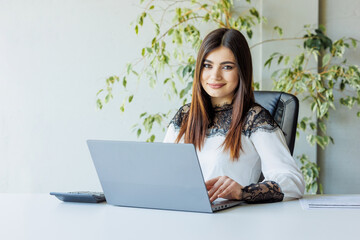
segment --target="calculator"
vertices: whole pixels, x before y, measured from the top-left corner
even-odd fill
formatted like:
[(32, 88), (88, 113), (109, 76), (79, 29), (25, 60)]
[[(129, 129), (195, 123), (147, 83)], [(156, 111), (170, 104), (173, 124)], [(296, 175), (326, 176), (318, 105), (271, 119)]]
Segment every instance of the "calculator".
[(54, 195), (55, 196), (60, 200), (66, 202), (74, 202), (93, 203), (98, 203), (102, 202), (106, 200), (105, 197), (104, 193), (100, 192), (83, 191), (80, 191), (76, 192), (50, 192), (50, 195)]

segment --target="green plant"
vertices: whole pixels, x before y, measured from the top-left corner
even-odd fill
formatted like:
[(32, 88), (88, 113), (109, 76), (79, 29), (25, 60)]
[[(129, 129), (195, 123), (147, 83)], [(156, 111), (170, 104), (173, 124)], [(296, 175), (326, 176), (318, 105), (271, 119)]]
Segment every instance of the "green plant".
[[(136, 95), (129, 86), (137, 81), (127, 81), (131, 79), (138, 79), (138, 82), (146, 80), (152, 88), (159, 83), (166, 87), (165, 93), (169, 100), (185, 103), (189, 101), (196, 56), (197, 51), (201, 43), (199, 25), (204, 24), (214, 27), (224, 27), (237, 29), (246, 34), (248, 38), (252, 38), (254, 26), (262, 21), (266, 23), (266, 18), (260, 15), (256, 8), (252, 6), (250, 0), (246, 0), (247, 10), (238, 14), (233, 14), (234, 4), (232, 0), (205, 1), (194, 0), (188, 1), (179, 1), (173, 0), (156, 2), (152, 0), (142, 1), (143, 10), (134, 23), (134, 29), (137, 35), (146, 21), (154, 27), (154, 36), (148, 46), (142, 48), (140, 52), (141, 58), (137, 62), (128, 63), (124, 74), (120, 76), (112, 76), (106, 79), (106, 87), (98, 92), (97, 105), (100, 109), (113, 98), (113, 87), (117, 84), (123, 86), (123, 101), (119, 109), (124, 112), (127, 104), (131, 103)], [(339, 64), (333, 64), (334, 60), (342, 58), (346, 49), (352, 46), (356, 48), (357, 40), (350, 38), (333, 41), (325, 34), (325, 28), (316, 29), (312, 32), (308, 25), (305, 29), (306, 33), (302, 38), (292, 38), (288, 39), (303, 39), (303, 45), (300, 49), (300, 53), (293, 59), (289, 56), (278, 52), (271, 55), (264, 65), (270, 68), (273, 61), (276, 61), (279, 67), (272, 75), (274, 82), (274, 89), (292, 93), (299, 96), (302, 100), (311, 99), (311, 108), (315, 115), (302, 118), (299, 122), (298, 129), (306, 131), (309, 143), (325, 148), (329, 143), (334, 141), (330, 136), (326, 135), (326, 120), (329, 116), (329, 108), (334, 108), (334, 97), (333, 92), (337, 86), (344, 95), (339, 102), (351, 108), (360, 100), (359, 68), (354, 65), (346, 65), (346, 59)], [(137, 123), (132, 127), (138, 137), (145, 134), (147, 141), (152, 142), (157, 138), (152, 132), (155, 123), (164, 130), (164, 121), (171, 113), (153, 113), (143, 112), (139, 117), (141, 124)], [(317, 181), (319, 170), (315, 163), (311, 163), (306, 156), (301, 156), (300, 160), (307, 184), (307, 192), (316, 192), (318, 188)], [(309, 58), (314, 58), (319, 64), (319, 68), (308, 68)], [(276, 25), (274, 29), (282, 41), (282, 29)], [(171, 24), (163, 19), (172, 19)], [(255, 82), (254, 87), (258, 88), (259, 84)]]
[[(264, 64), (270, 68), (272, 61), (276, 61), (282, 68), (274, 71), (271, 77), (274, 82), (274, 89), (292, 93), (296, 95), (302, 100), (307, 102), (313, 114), (310, 116), (305, 116), (299, 121), (298, 128), (306, 133), (308, 142), (312, 145), (316, 144), (323, 149), (331, 143), (334, 143), (334, 139), (326, 133), (326, 121), (329, 117), (331, 109), (335, 110), (335, 99), (334, 92), (338, 91), (341, 95), (339, 103), (351, 109), (360, 103), (360, 70), (358, 66), (354, 65), (349, 65), (344, 57), (346, 50), (350, 48), (356, 48), (358, 40), (351, 38), (344, 38), (334, 41), (329, 38), (325, 33), (325, 28), (321, 26), (313, 32), (310, 31), (309, 26), (305, 26), (306, 33), (303, 38), (303, 45), (299, 46), (300, 52), (291, 62), (291, 57), (277, 52), (272, 54)], [(318, 187), (316, 181), (319, 175), (317, 166), (308, 162), (307, 156), (301, 156), (300, 160), (306, 170), (302, 168), (304, 174), (307, 180), (307, 190), (316, 193)], [(319, 67), (311, 68), (308, 64), (311, 60), (315, 61)], [(360, 117), (360, 112), (357, 110), (357, 116)]]
[[(347, 65), (347, 60), (343, 58), (346, 49), (357, 46), (357, 40), (352, 38), (344, 38), (334, 41), (325, 35), (325, 28), (321, 26), (312, 33), (306, 25), (307, 34), (303, 36), (304, 42), (300, 48), (301, 52), (291, 61), (289, 56), (277, 52), (272, 54), (264, 65), (270, 67), (272, 61), (276, 59), (279, 66), (284, 59), (283, 68), (274, 71), (271, 77), (274, 82), (274, 90), (289, 92), (299, 96), (304, 100), (310, 101), (310, 108), (315, 115), (304, 117), (300, 120), (298, 128), (303, 131), (310, 130), (307, 135), (307, 139), (311, 145), (317, 144), (324, 149), (330, 142), (334, 143), (333, 137), (326, 135), (326, 124), (325, 120), (329, 119), (330, 109), (335, 109), (334, 100), (334, 91), (339, 91), (342, 95), (339, 101), (342, 105), (346, 106), (351, 109), (354, 105), (360, 103), (360, 70), (358, 66), (354, 65)], [(307, 67), (311, 58), (319, 64), (317, 68)], [(356, 116), (360, 116), (359, 110)]]
[(307, 155), (303, 154), (299, 158), (301, 165), (300, 171), (301, 170), (305, 180), (306, 186), (306, 192), (311, 193), (317, 193), (319, 188), (320, 193), (323, 193), (322, 185), (317, 181), (319, 177), (320, 168), (316, 165), (316, 163), (310, 161)]

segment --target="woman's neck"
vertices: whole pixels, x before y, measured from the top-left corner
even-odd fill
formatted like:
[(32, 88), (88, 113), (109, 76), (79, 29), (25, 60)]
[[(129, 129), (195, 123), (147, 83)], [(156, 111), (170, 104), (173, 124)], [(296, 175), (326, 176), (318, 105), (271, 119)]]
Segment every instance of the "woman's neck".
[(225, 97), (211, 97), (211, 103), (213, 107), (220, 107), (226, 105), (230, 105), (232, 104), (233, 96), (234, 95), (229, 95)]
[(213, 105), (215, 104), (212, 105), (214, 109), (215, 108), (219, 108), (233, 104), (230, 102), (222, 102), (224, 103), (217, 104)]
[(213, 108), (220, 107), (227, 105), (231, 105), (232, 103), (232, 101), (231, 100), (219, 101), (212, 101), (214, 100), (211, 101)]

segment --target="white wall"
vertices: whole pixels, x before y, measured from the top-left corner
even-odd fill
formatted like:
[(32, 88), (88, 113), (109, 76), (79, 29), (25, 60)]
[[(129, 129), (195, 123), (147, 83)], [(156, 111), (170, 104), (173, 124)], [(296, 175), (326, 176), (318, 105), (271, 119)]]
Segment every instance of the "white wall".
[[(337, 103), (335, 104), (337, 111), (330, 111), (330, 118), (327, 122), (327, 133), (334, 138), (335, 144), (329, 146), (324, 150), (319, 149), (319, 155), (318, 160), (321, 168), (320, 175), (320, 180), (323, 185), (325, 193), (333, 194), (346, 193), (360, 193), (360, 145), (359, 143), (360, 129), (359, 125), (360, 119), (355, 116), (360, 107), (358, 106), (351, 110)], [(320, 22), (326, 26), (328, 35), (335, 40), (345, 37), (353, 37), (360, 40), (360, 1), (356, 0), (345, 0), (341, 1), (331, 0), (320, 0), (321, 14)], [(347, 64), (360, 66), (360, 50), (359, 45), (355, 51), (349, 51), (343, 56), (348, 59)], [(341, 93), (337, 92), (334, 95), (337, 102), (342, 95)]]
[[(121, 115), (119, 109), (121, 99), (116, 99), (101, 112), (95, 108), (96, 92), (104, 86), (104, 81), (108, 76), (121, 73), (127, 61), (139, 56), (139, 47), (145, 43), (145, 39), (137, 38), (129, 24), (140, 10), (130, 1), (98, 1), (94, 0), (60, 1), (34, 0), (32, 1), (0, 1), (0, 157), (0, 192), (42, 192), (70, 190), (98, 190), (100, 186), (88, 152), (85, 140), (90, 138), (101, 139), (119, 139), (136, 140), (129, 128), (137, 118), (137, 113), (143, 106), (137, 106), (137, 111), (130, 110), (128, 116)], [(155, 100), (155, 104), (160, 102)]]

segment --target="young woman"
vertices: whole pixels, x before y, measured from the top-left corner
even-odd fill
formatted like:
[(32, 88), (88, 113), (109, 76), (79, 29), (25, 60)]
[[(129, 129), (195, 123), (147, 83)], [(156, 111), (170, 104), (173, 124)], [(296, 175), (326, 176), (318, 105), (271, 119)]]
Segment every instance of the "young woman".
[[(250, 202), (273, 202), (303, 197), (305, 185), (303, 177), (288, 149), (283, 133), (266, 109), (255, 103), (252, 86), (252, 61), (249, 47), (244, 37), (239, 31), (230, 29), (221, 28), (211, 32), (205, 37), (198, 53), (193, 83), (192, 102), (180, 108), (170, 123), (165, 137), (164, 142), (187, 143), (192, 143), (196, 148), (209, 196), (211, 201), (221, 198), (243, 200)], [(261, 172), (263, 172), (265, 179), (258, 183)]]

